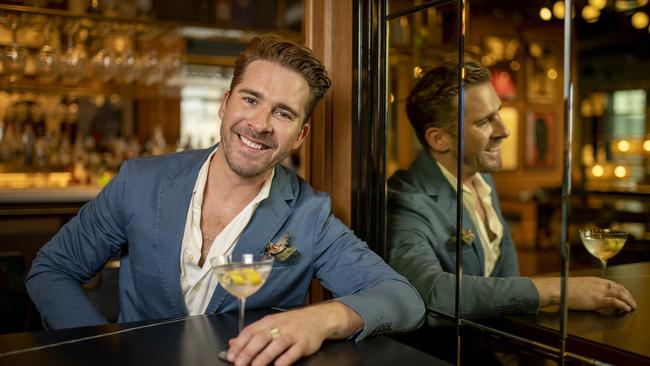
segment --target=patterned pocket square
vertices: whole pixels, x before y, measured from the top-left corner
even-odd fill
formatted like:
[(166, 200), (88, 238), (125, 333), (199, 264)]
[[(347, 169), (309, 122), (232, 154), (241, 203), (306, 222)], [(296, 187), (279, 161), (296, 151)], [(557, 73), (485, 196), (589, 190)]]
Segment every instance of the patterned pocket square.
[[(472, 230), (470, 229), (462, 229), (461, 234), (461, 239), (463, 244), (466, 245), (472, 245), (473, 242), (475, 238), (475, 236)], [(449, 242), (453, 244), (456, 242), (456, 238), (455, 234), (450, 237)]]
[(274, 257), (277, 262), (286, 262), (290, 260), (298, 257), (299, 253), (297, 249), (290, 246), (291, 236), (286, 232), (276, 243), (270, 242), (264, 247), (264, 254)]

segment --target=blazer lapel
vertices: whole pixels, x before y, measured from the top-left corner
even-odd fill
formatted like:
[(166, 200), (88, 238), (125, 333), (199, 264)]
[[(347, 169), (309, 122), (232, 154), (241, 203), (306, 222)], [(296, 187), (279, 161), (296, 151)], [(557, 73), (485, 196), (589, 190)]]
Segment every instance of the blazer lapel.
[[(267, 244), (279, 231), (285, 223), (291, 211), (286, 202), (294, 197), (291, 187), (291, 181), (286, 171), (280, 167), (276, 167), (274, 176), (268, 197), (260, 203), (247, 226), (242, 233), (232, 253), (235, 256), (246, 253), (261, 254)], [(213, 313), (219, 310), (228, 294), (221, 286), (218, 286), (206, 310), (206, 313)]]
[(474, 233), (474, 239), (471, 245), (475, 254), (478, 258), (479, 275), (484, 277), (485, 269), (485, 262), (483, 248), (481, 244), (480, 239), (478, 236), (478, 232), (467, 210), (463, 207), (463, 230), (471, 230), (472, 233)]
[[(440, 206), (446, 208), (450, 214), (449, 219), (453, 224), (457, 228), (456, 216), (457, 200), (456, 191), (451, 185), (440, 169), (437, 163), (428, 152), (423, 151), (414, 163), (414, 169), (416, 176), (416, 180), (422, 189), (430, 195), (436, 197)], [(463, 230), (470, 230), (475, 234), (475, 238), (472, 244), (473, 249), (478, 259), (478, 267), (481, 275), (484, 275), (484, 255), (482, 246), (480, 244), (480, 239), (476, 236), (478, 233), (473, 222), (466, 209), (463, 206)], [(455, 232), (448, 235), (456, 236)]]
[(187, 316), (187, 311), (180, 287), (180, 255), (189, 205), (192, 194), (200, 168), (213, 149), (209, 149), (197, 154), (192, 163), (184, 166), (174, 176), (166, 176), (168, 185), (160, 189), (157, 213), (158, 220), (157, 231), (158, 237), (154, 246), (158, 255), (160, 273), (162, 278), (161, 285), (164, 289), (175, 316)]

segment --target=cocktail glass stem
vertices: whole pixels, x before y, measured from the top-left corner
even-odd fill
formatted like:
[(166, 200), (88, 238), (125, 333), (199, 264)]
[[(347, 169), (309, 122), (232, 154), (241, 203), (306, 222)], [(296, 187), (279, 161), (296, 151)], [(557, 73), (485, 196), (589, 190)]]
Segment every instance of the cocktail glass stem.
[(606, 260), (601, 260), (601, 274), (603, 279), (605, 279), (606, 262)]
[(244, 323), (245, 303), (245, 298), (238, 298), (239, 302), (239, 321), (238, 326), (239, 332), (240, 334), (244, 327)]

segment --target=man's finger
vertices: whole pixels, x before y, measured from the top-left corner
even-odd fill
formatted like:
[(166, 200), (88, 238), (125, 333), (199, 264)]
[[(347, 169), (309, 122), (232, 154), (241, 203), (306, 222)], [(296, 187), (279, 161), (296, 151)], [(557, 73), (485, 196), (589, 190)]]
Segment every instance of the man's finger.
[(271, 337), (268, 332), (258, 331), (253, 336), (243, 349), (241, 349), (231, 360), (229, 352), (229, 360), (237, 365), (248, 365), (271, 341)]
[(622, 310), (627, 311), (631, 311), (632, 309), (629, 305), (622, 301), (616, 298), (612, 297), (606, 297), (604, 300), (605, 306), (603, 307), (611, 307)]
[(296, 343), (283, 354), (275, 360), (275, 366), (286, 366), (290, 365), (294, 363), (303, 356), (303, 351), (298, 343)]
[(233, 338), (228, 341), (229, 345), (229, 350), (228, 355), (231, 356), (232, 354), (232, 359), (228, 358), (231, 363), (240, 351), (246, 347), (248, 343), (261, 329), (266, 329), (262, 326), (261, 328), (258, 324), (260, 322), (256, 322), (245, 327), (239, 334), (236, 338)]
[(258, 354), (252, 362), (252, 366), (259, 366), (271, 364), (274, 360), (288, 349), (293, 346), (294, 342), (290, 337), (286, 336), (279, 336), (271, 341), (263, 351)]
[(620, 284), (617, 284), (616, 287), (617, 291), (617, 295), (616, 297), (621, 300), (628, 304), (632, 309), (636, 309), (637, 305), (636, 302), (631, 294), (626, 287)]

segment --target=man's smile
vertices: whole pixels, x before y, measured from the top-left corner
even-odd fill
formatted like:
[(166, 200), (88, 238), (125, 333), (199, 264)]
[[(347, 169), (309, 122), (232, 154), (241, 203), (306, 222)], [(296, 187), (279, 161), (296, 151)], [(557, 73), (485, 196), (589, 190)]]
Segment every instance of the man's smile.
[(245, 137), (245, 136), (238, 134), (237, 135), (242, 143), (250, 148), (261, 151), (261, 150), (265, 150), (269, 148), (269, 147), (263, 144), (255, 142), (250, 139)]

